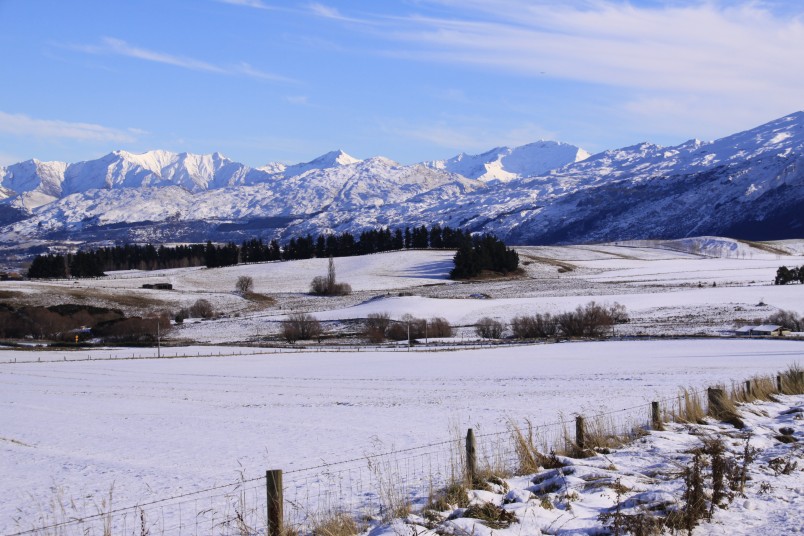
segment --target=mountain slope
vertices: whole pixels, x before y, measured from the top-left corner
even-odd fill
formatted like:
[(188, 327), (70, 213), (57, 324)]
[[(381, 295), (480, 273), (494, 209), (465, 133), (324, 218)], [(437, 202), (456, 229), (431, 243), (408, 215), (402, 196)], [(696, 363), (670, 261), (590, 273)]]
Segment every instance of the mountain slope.
[(565, 143), (549, 141), (540, 141), (515, 148), (499, 147), (478, 155), (469, 155), (462, 153), (450, 159), (425, 162), (426, 166), (459, 174), (465, 177), (484, 181), (499, 180), (505, 182), (518, 178), (539, 175), (554, 169), (589, 158), (589, 153), (579, 147)]
[[(804, 233), (804, 112), (798, 112), (752, 129), (711, 142), (692, 140), (671, 148), (646, 143), (604, 152), (533, 175), (541, 142), (514, 149), (496, 149), (479, 156), (404, 166), (380, 156), (360, 161), (338, 150), (306, 163), (293, 165), (271, 164), (257, 170), (218, 155), (196, 155), (153, 151), (139, 155), (118, 151), (94, 161), (68, 164), (31, 160), (0, 170), (0, 247), (11, 249), (60, 241), (98, 243), (117, 241), (239, 240), (250, 237), (285, 238), (303, 233), (359, 231), (369, 227), (443, 224), (479, 232), (493, 232), (511, 243), (538, 244), (717, 235), (759, 240), (801, 237)], [(548, 144), (546, 148), (565, 150), (564, 144)], [(481, 180), (447, 171), (451, 167)], [(497, 172), (508, 174), (491, 180)]]

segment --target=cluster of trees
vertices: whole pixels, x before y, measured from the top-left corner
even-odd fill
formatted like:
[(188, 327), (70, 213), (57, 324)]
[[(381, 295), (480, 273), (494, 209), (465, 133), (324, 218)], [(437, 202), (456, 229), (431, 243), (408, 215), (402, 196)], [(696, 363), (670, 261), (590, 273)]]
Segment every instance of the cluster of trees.
[[(437, 225), (428, 228), (423, 226), (400, 229), (381, 228), (364, 231), (357, 237), (350, 233), (311, 235), (292, 238), (282, 247), (276, 239), (266, 243), (259, 239), (246, 240), (240, 246), (232, 242), (219, 245), (213, 243), (184, 245), (172, 247), (147, 245), (132, 245), (116, 246), (64, 255), (58, 254), (39, 255), (35, 257), (28, 272), (29, 278), (98, 277), (109, 271), (137, 269), (144, 270), (205, 266), (210, 268), (257, 262), (361, 255), (396, 250), (416, 248), (455, 249), (462, 248), (478, 252), (482, 269), (506, 272), (511, 270), (511, 255), (507, 256), (489, 236), (474, 238), (467, 232)], [(502, 263), (497, 257), (508, 259)], [(456, 275), (467, 271), (462, 268)], [(475, 274), (455, 276), (470, 277)], [(472, 260), (472, 266), (478, 263)]]
[(171, 247), (149, 245), (131, 245), (108, 247), (90, 251), (80, 251), (76, 253), (64, 255), (58, 254), (39, 255), (34, 258), (28, 272), (28, 277), (33, 278), (101, 277), (106, 271), (125, 270), (151, 270), (205, 265), (206, 261), (207, 246), (202, 244), (184, 245)]
[(479, 236), (474, 236), (464, 240), (459, 244), (454, 260), (454, 267), (449, 274), (451, 279), (463, 279), (479, 276), (484, 270), (504, 274), (516, 271), (519, 265), (519, 257), (516, 251), (507, 247), (502, 241), (490, 234), (486, 234)]
[(35, 257), (28, 271), (28, 278), (53, 278), (80, 277), (99, 277), (105, 275), (103, 270), (96, 260), (92, 253), (84, 252), (80, 251), (74, 254), (62, 255), (56, 255), (52, 254)]
[(211, 319), (215, 314), (214, 307), (208, 300), (201, 298), (188, 308), (186, 307), (181, 309), (175, 314), (174, 319), (177, 324), (181, 324), (185, 320), (189, 318)]
[(338, 283), (336, 280), (336, 275), (333, 257), (329, 257), (328, 272), (327, 276), (318, 276), (313, 279), (311, 283), (311, 293), (315, 295), (324, 296), (342, 296), (351, 294), (352, 290), (348, 283)]
[[(615, 324), (628, 323), (630, 319), (624, 306), (616, 302), (612, 305), (601, 305), (593, 301), (583, 306), (579, 306), (573, 311), (569, 311), (554, 315), (548, 314), (521, 315), (511, 319), (511, 330), (513, 338), (526, 339), (551, 338), (560, 336), (567, 337), (582, 337), (597, 338), (605, 336)], [(502, 337), (506, 327), (501, 322), (485, 316), (476, 323), (476, 333), (481, 337), (491, 339), (497, 339)]]
[(280, 336), (289, 343), (294, 343), (299, 340), (307, 340), (320, 339), (323, 332), (320, 322), (312, 315), (305, 313), (294, 313), (281, 323), (280, 330)]
[(364, 325), (363, 335), (372, 343), (381, 343), (387, 339), (396, 341), (432, 338), (451, 337), (453, 333), (452, 326), (445, 318), (435, 317), (428, 320), (414, 317), (409, 314), (405, 314), (398, 320), (391, 320), (388, 313), (373, 313), (368, 315)]
[(47, 307), (24, 307), (16, 308), (0, 303), (0, 338), (30, 338), (74, 342), (77, 335), (81, 341), (90, 338), (103, 338), (109, 341), (148, 342), (156, 339), (158, 328), (163, 334), (170, 329), (170, 319), (166, 313), (150, 317), (127, 317), (119, 310), (82, 305), (66, 304)]
[(778, 268), (774, 283), (777, 285), (783, 285), (796, 282), (804, 284), (804, 266), (790, 268), (783, 266)]
[(765, 319), (754, 323), (759, 324), (767, 324), (778, 325), (788, 330), (795, 332), (804, 332), (804, 317), (800, 317), (793, 311), (780, 309)]

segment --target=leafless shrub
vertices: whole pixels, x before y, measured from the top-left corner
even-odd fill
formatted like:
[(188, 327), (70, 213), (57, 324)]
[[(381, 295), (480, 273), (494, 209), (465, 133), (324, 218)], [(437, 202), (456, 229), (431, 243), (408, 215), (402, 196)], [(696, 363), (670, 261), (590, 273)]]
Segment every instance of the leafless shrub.
[(429, 320), (427, 324), (427, 336), (439, 338), (450, 337), (453, 335), (453, 331), (449, 322), (445, 318), (435, 317)]
[(171, 327), (169, 316), (166, 312), (161, 314), (162, 315), (144, 318), (140, 317), (133, 317), (116, 320), (99, 324), (92, 329), (93, 335), (107, 340), (139, 342), (151, 342), (156, 341), (159, 334), (163, 335), (169, 331)]
[(387, 338), (396, 341), (408, 340), (408, 328), (406, 324), (395, 322), (387, 327), (386, 334)]
[(299, 340), (310, 340), (321, 337), (322, 331), (320, 322), (312, 315), (305, 313), (294, 313), (281, 323), (281, 327), (280, 332), (283, 339), (290, 343), (294, 343)]
[(557, 319), (548, 313), (544, 314), (524, 315), (515, 317), (511, 322), (511, 327), (514, 337), (523, 339), (546, 338), (553, 337), (557, 334), (558, 328)]
[(560, 330), (567, 337), (601, 337), (607, 333), (614, 324), (628, 322), (629, 318), (623, 305), (616, 303), (612, 306), (600, 305), (593, 301), (583, 307), (578, 306), (575, 311), (562, 313), (557, 316), (557, 322)]
[(804, 317), (799, 317), (794, 311), (786, 310), (779, 310), (767, 317), (767, 319), (763, 322), (770, 324), (778, 325), (791, 331), (799, 332), (804, 331)]
[(484, 317), (479, 319), (475, 326), (476, 332), (480, 337), (488, 339), (501, 339), (504, 328), (502, 323), (489, 317)]
[(365, 323), (364, 334), (369, 341), (373, 343), (380, 343), (384, 341), (386, 337), (386, 331), (388, 330), (390, 323), (390, 317), (388, 313), (383, 312), (381, 313), (372, 313), (367, 316)]
[(201, 298), (196, 301), (189, 309), (190, 316), (194, 318), (199, 318), (208, 319), (214, 317), (214, 309), (212, 305), (208, 300)]
[(236, 291), (242, 295), (245, 295), (253, 292), (254, 286), (254, 281), (252, 277), (243, 275), (238, 277), (235, 285)]

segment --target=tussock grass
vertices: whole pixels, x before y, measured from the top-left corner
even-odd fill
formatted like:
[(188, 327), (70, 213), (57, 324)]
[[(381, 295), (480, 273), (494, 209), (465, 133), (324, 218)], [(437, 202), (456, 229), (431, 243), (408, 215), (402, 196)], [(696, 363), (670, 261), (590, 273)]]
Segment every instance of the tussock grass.
[(311, 534), (315, 536), (354, 536), (362, 531), (358, 524), (352, 516), (345, 513), (333, 513), (333, 514), (314, 520), (311, 530)]
[(507, 511), (501, 507), (490, 503), (470, 505), (464, 513), (464, 517), (477, 519), (491, 529), (502, 529), (508, 527), (517, 520), (516, 515)]
[(682, 388), (676, 404), (671, 407), (669, 418), (674, 422), (703, 424), (706, 413), (700, 394), (693, 390)]
[(611, 416), (598, 415), (584, 421), (585, 433), (585, 446), (587, 450), (601, 450), (619, 448), (631, 442), (635, 439), (642, 436), (646, 433), (643, 427), (634, 421), (630, 421), (626, 423), (618, 423)]
[(804, 369), (796, 362), (781, 374), (782, 385), (781, 394), (789, 395), (802, 394), (804, 393)]

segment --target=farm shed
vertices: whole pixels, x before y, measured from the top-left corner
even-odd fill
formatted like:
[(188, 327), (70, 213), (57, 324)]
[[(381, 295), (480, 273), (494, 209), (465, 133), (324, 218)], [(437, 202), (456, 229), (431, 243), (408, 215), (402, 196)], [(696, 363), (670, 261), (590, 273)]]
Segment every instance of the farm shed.
[(776, 337), (783, 336), (786, 330), (781, 326), (775, 325), (760, 325), (752, 328), (751, 333), (754, 336), (765, 336)]

